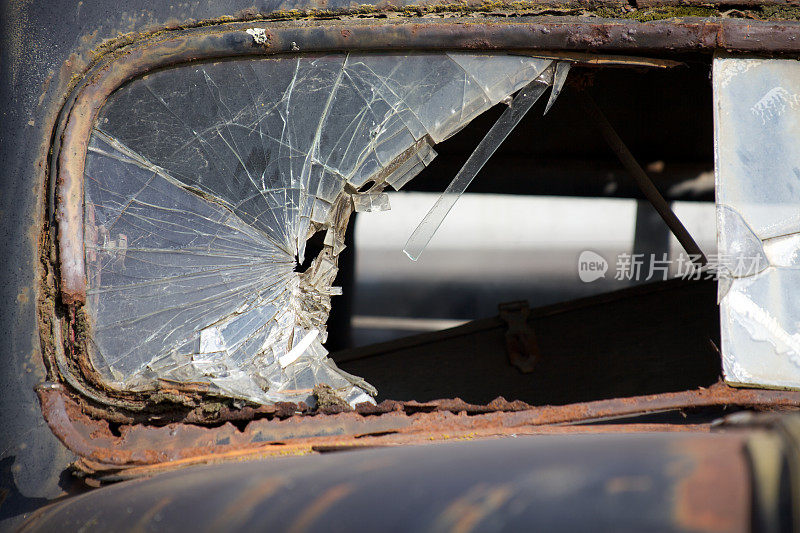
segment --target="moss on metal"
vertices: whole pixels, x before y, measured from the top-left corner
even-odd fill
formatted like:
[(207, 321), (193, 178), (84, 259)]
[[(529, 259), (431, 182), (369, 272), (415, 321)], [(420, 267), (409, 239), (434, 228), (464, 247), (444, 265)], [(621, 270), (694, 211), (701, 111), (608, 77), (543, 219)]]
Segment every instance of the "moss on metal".
[(336, 9), (295, 9), (260, 12), (253, 8), (233, 15), (198, 21), (189, 21), (156, 29), (125, 33), (102, 43), (92, 51), (92, 63), (105, 54), (138, 41), (174, 31), (253, 21), (273, 22), (307, 20), (329, 20), (353, 18), (391, 18), (437, 16), (483, 17), (488, 16), (508, 17), (525, 16), (575, 16), (591, 18), (630, 20), (645, 22), (693, 17), (710, 18), (746, 18), (756, 20), (777, 20), (800, 21), (800, 6), (793, 6), (769, 4), (739, 8), (734, 0), (727, 4), (717, 3), (706, 5), (668, 5), (636, 8), (632, 4), (607, 1), (556, 0), (546, 1), (516, 0), (512, 1), (486, 0), (482, 2), (444, 2), (424, 4), (394, 5), (360, 5)]
[(767, 20), (800, 20), (800, 6), (778, 5), (763, 5), (760, 9), (761, 18)]

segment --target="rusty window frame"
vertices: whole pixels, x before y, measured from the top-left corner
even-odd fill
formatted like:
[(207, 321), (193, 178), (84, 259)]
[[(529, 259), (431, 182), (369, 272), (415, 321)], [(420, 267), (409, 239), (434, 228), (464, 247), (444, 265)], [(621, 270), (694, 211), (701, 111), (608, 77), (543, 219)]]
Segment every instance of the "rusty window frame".
[[(204, 397), (204, 389), (186, 385), (162, 390), (151, 398), (104, 389), (80, 347), (86, 322), (81, 310), (86, 294), (83, 251), (83, 171), (89, 136), (96, 116), (110, 94), (127, 81), (152, 70), (184, 64), (192, 61), (306, 52), (413, 50), (437, 51), (470, 50), (509, 50), (561, 57), (555, 50), (594, 50), (608, 52), (713, 51), (719, 48), (743, 52), (800, 53), (800, 43), (789, 36), (798, 23), (709, 19), (644, 22), (596, 20), (591, 22), (519, 17), (515, 21), (475, 19), (332, 20), (319, 22), (242, 22), (157, 31), (132, 42), (124, 39), (101, 54), (68, 96), (53, 137), (49, 200), (58, 234), (46, 233), (41, 244), (49, 252), (55, 251), (57, 270), (43, 282), (45, 293), (56, 291), (63, 308), (44, 308), (50, 327), (42, 328), (50, 381), (38, 390), (46, 420), (57, 436), (83, 459), (84, 470), (116, 471), (124, 467), (197, 459), (212, 454), (274, 453), (264, 447), (288, 439), (306, 439), (296, 442), (303, 453), (321, 445), (363, 445), (380, 434), (398, 434), (397, 443), (419, 441), (450, 426), (454, 433), (487, 432), (481, 421), (444, 422), (448, 412), (490, 416), (488, 434), (496, 434), (500, 426), (539, 425), (609, 417), (691, 405), (800, 406), (800, 397), (794, 393), (774, 391), (740, 391), (721, 384), (710, 390), (576, 404), (562, 408), (535, 408), (517, 401), (501, 405), (475, 406), (456, 401), (428, 402), (388, 402), (352, 413), (331, 413), (331, 420), (286, 419), (303, 408), (292, 404), (233, 410), (224, 402)], [(173, 429), (134, 425), (153, 421), (219, 425), (226, 421), (238, 422), (245, 431), (234, 432), (230, 423), (216, 428), (186, 427), (183, 439), (162, 441), (160, 448), (121, 442), (118, 425), (129, 425), (139, 442), (160, 442), (156, 432)], [(266, 28), (266, 42), (259, 44), (245, 31), (255, 26)], [(152, 408), (162, 402), (173, 410), (153, 418)], [(348, 436), (344, 439), (319, 442), (320, 437), (334, 432)], [(96, 443), (87, 442), (87, 435), (99, 432), (103, 437)]]
[[(384, 50), (511, 50), (525, 52), (556, 50), (593, 50), (610, 52), (667, 50), (671, 52), (722, 49), (750, 52), (800, 52), (800, 43), (790, 37), (780, 39), (781, 35), (798, 25), (790, 22), (742, 21), (727, 19), (712, 22), (706, 19), (665, 23), (619, 21), (590, 23), (533, 20), (529, 22), (468, 22), (455, 19), (431, 22), (412, 19), (408, 22), (327, 22), (308, 25), (294, 24), (268, 25), (263, 44), (257, 43), (246, 31), (253, 23), (241, 23), (162, 32), (107, 53), (99, 59), (75, 89), (63, 134), (58, 161), (57, 187), (60, 198), (74, 200), (82, 183), (85, 152), (92, 123), (107, 97), (127, 80), (152, 70), (192, 61), (232, 57), (258, 56), (297, 52), (330, 52), (354, 50), (379, 51)], [(82, 230), (82, 214), (73, 201), (66, 205), (62, 200), (56, 210), (59, 227), (59, 247), (63, 301), (68, 305), (82, 302), (85, 297), (82, 244), (73, 238)], [(533, 43), (529, 35), (538, 35)]]
[(796, 29), (794, 22), (740, 21), (735, 19), (658, 22), (604, 21), (598, 22), (568, 22), (521, 18), (519, 22), (480, 22), (452, 19), (432, 22), (425, 19), (385, 22), (329, 21), (321, 23), (267, 25), (264, 43), (258, 43), (246, 32), (254, 23), (237, 23), (158, 32), (149, 37), (107, 52), (97, 60), (73, 91), (65, 106), (56, 137), (62, 140), (56, 161), (57, 175), (52, 177), (59, 200), (54, 208), (59, 229), (58, 244), (62, 301), (68, 305), (81, 304), (85, 299), (82, 241), (75, 236), (82, 234), (82, 186), (85, 155), (92, 124), (107, 97), (126, 81), (150, 71), (193, 61), (287, 53), (407, 50), (443, 51), (466, 50), (537, 52), (559, 57), (558, 53), (546, 54), (552, 50), (623, 52), (633, 50), (640, 52), (666, 51), (673, 52), (722, 49), (745, 52), (800, 53), (800, 43), (785, 33)]

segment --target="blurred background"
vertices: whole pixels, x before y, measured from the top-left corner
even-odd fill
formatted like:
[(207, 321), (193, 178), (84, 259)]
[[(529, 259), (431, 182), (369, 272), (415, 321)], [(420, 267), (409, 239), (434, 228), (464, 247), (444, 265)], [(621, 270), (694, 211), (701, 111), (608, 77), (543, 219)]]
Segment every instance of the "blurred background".
[[(587, 99), (593, 100), (707, 255), (715, 253), (713, 117), (709, 66), (705, 59), (687, 55), (679, 68), (574, 69), (558, 100), (547, 115), (542, 115), (547, 97), (540, 100), (490, 159), (451, 212), (417, 263), (401, 252), (409, 236), (505, 108), (501, 103), (483, 114), (451, 138), (435, 146), (438, 157), (403, 189), (390, 194), (391, 211), (357, 214), (349, 247), (341, 258), (342, 273), (354, 269), (354, 282), (341, 279), (346, 294), (334, 300), (330, 324), (332, 351), (454, 326), (469, 320), (496, 316), (498, 303), (526, 299), (531, 308), (647, 283), (648, 263), (644, 263), (639, 280), (615, 280), (618, 254), (643, 254), (647, 258), (669, 253), (674, 273), (681, 248), (607, 144), (585, 109)], [(578, 255), (587, 249), (602, 255), (610, 265), (605, 277), (586, 284), (578, 277)], [(349, 324), (353, 326), (347, 339), (335, 335)]]
[[(497, 315), (498, 303), (524, 299), (535, 307), (624, 288), (635, 283), (644, 283), (648, 273), (647, 264), (643, 266), (640, 280), (615, 280), (617, 257), (622, 253), (669, 254), (675, 276), (678, 256), (683, 250), (647, 201), (611, 198), (581, 198), (468, 193), (461, 198), (418, 261), (411, 261), (402, 251), (408, 237), (438, 197), (437, 193), (414, 192), (390, 192), (391, 211), (358, 214), (355, 226), (356, 280), (352, 313), (352, 342), (356, 347), (416, 333), (453, 327), (465, 321)], [(716, 249), (714, 204), (707, 202), (673, 202), (673, 209), (707, 255)], [(604, 277), (585, 284), (578, 276), (578, 257), (583, 250), (592, 250), (605, 258), (610, 266)], [(641, 212), (637, 239), (637, 208)], [(655, 272), (655, 280), (664, 278), (660, 272)]]

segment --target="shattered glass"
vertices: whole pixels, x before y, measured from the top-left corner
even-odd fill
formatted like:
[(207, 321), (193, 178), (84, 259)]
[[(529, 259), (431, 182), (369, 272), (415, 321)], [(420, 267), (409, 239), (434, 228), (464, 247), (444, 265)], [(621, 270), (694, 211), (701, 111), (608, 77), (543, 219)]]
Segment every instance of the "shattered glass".
[(720, 295), (723, 368), (726, 380), (733, 383), (771, 387), (800, 388), (800, 299), (796, 296), (800, 287), (800, 61), (718, 56), (713, 64), (715, 120), (716, 180), (719, 262), (721, 266)]
[[(559, 85), (554, 85), (554, 71), (556, 66), (551, 65), (539, 76), (520, 90), (500, 117), (485, 135), (451, 182), (409, 238), (404, 248), (404, 252), (412, 260), (417, 260), (457, 201), (489, 159), (532, 107), (543, 93), (552, 85), (551, 101), (545, 110), (545, 114), (560, 91), (560, 86), (566, 78), (565, 73)], [(568, 62), (557, 62), (563, 64)]]
[[(110, 385), (127, 390), (150, 390), (161, 380), (205, 384), (221, 394), (260, 403), (301, 400), (313, 403), (312, 390), (317, 383), (329, 385), (352, 405), (369, 400), (376, 391), (368, 383), (337, 368), (323, 347), (332, 297), (342, 293), (334, 284), (348, 220), (352, 212), (389, 209), (385, 186), (401, 188), (435, 157), (433, 145), (454, 134), (479, 114), (525, 86), (549, 67), (549, 60), (507, 55), (439, 53), (435, 54), (366, 54), (300, 55), (194, 64), (150, 73), (116, 90), (101, 111), (90, 140), (85, 169), (85, 247), (91, 364)], [(324, 247), (303, 273), (298, 266), (304, 262), (306, 240), (324, 231)]]

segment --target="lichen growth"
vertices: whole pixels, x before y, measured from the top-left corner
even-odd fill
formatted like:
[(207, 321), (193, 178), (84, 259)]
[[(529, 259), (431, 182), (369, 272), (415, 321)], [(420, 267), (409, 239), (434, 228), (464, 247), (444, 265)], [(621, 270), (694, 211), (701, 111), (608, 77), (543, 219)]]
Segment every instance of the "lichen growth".
[(81, 308), (76, 311), (75, 318), (75, 327), (76, 339), (83, 340), (87, 339), (90, 331), (90, 325), (89, 320), (83, 308)]
[(317, 409), (322, 411), (339, 410), (353, 410), (350, 406), (333, 388), (326, 384), (318, 384), (313, 389), (313, 394), (317, 403)]
[(716, 8), (699, 6), (662, 6), (648, 9), (638, 9), (624, 15), (622, 18), (631, 19), (644, 22), (674, 18), (695, 17), (714, 17), (719, 16), (720, 12)]
[(630, 20), (635, 20), (639, 22), (646, 22), (671, 19), (675, 18), (696, 17), (701, 17), (705, 18), (722, 16), (719, 10), (713, 7), (699, 6), (682, 6), (664, 6), (636, 9), (626, 9), (618, 7), (603, 6), (585, 14), (589, 16), (593, 16), (604, 18)]
[(214, 418), (218, 417), (220, 412), (227, 405), (223, 403), (216, 401), (209, 402), (204, 402), (201, 406), (202, 411), (205, 415), (210, 416)]
[(581, 16), (585, 17), (630, 20), (645, 22), (687, 17), (698, 17), (745, 18), (767, 20), (800, 20), (800, 6), (762, 5), (744, 9), (721, 10), (712, 6), (692, 6), (684, 5), (637, 8), (632, 5), (610, 5), (600, 1), (582, 1), (569, 0), (544, 3), (528, 0), (505, 1), (501, 0), (487, 0), (481, 3), (457, 2), (446, 2), (421, 5), (360, 5), (338, 9), (291, 9), (268, 12), (245, 10), (234, 16), (226, 16), (200, 21), (188, 21), (163, 28), (125, 33), (101, 43), (91, 53), (92, 58), (87, 70), (97, 63), (101, 57), (146, 39), (168, 34), (173, 31), (216, 26), (235, 23), (264, 21), (269, 22), (311, 20), (342, 20), (348, 18), (420, 17), (435, 15), (443, 17), (452, 16)]
[(800, 20), (800, 6), (778, 5), (765, 5), (760, 8), (761, 18), (769, 20)]

